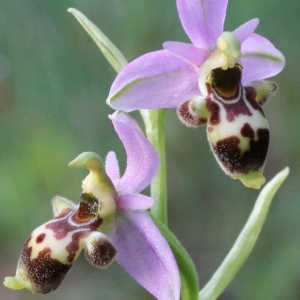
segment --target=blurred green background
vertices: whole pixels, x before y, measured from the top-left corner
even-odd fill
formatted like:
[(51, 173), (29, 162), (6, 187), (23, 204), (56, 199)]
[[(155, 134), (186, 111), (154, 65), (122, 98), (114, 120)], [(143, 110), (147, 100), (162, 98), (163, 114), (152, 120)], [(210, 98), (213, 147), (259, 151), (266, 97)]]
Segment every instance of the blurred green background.
[[(166, 0), (0, 0), (0, 232), (0, 278), (14, 275), (19, 254), (24, 242), (32, 230), (52, 217), (51, 199), (58, 194), (78, 202), (81, 189), (81, 181), (87, 173), (83, 170), (67, 168), (67, 164), (83, 151), (94, 151), (104, 157), (109, 150), (115, 150), (124, 169), (125, 163), (124, 151), (107, 116), (114, 111), (105, 104), (110, 86), (116, 75), (114, 71), (72, 15), (67, 13), (68, 7), (74, 7), (81, 11), (104, 31), (130, 61), (149, 51), (161, 49), (161, 44), (167, 40), (189, 42), (179, 22), (175, 1)], [(298, 72), (300, 68), (299, 58), (300, 0), (291, 0), (285, 3), (279, 0), (229, 1), (225, 26), (225, 30), (232, 30), (252, 18), (260, 17), (260, 24), (256, 32), (270, 39), (284, 54), (287, 62), (284, 71), (274, 79), (280, 86), (278, 94), (265, 108), (271, 129), (271, 145), (265, 172), (268, 180), (287, 165), (291, 167), (291, 173), (275, 198), (261, 235), (249, 259), (220, 299), (265, 299), (300, 299), (300, 253), (299, 220), (300, 210), (299, 159), (300, 147), (298, 126), (300, 109)], [(166, 121), (169, 207), (169, 225), (195, 261), (201, 286), (206, 283), (228, 252), (247, 219), (259, 191), (244, 188), (241, 183), (225, 176), (216, 163), (209, 149), (204, 128), (196, 129), (185, 128), (177, 119), (175, 110), (169, 110)], [(91, 267), (82, 256), (59, 289), (48, 296), (34, 295), (26, 290), (12, 291), (0, 285), (0, 298), (13, 300), (42, 299), (88, 299), (153, 299), (126, 274), (116, 263), (104, 272)]]

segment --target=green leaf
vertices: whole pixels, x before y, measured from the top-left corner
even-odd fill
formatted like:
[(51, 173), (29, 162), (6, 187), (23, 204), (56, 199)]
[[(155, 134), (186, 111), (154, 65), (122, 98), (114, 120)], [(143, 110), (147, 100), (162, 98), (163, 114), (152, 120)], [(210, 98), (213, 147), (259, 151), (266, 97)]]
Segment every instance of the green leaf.
[(214, 274), (210, 280), (199, 293), (199, 299), (204, 300), (215, 300), (222, 293), (232, 280), (240, 269), (250, 254), (255, 244), (265, 220), (268, 213), (271, 202), (275, 194), (289, 173), (289, 168), (287, 167), (277, 174), (262, 190), (248, 219), (248, 220), (232, 248), (218, 269)]
[(83, 14), (79, 11), (73, 8), (68, 8), (68, 12), (72, 13), (86, 31), (92, 38), (102, 52), (105, 57), (115, 70), (118, 74), (124, 66), (127, 65), (127, 61), (120, 51), (118, 49), (104, 34), (100, 29), (96, 26)]
[(175, 235), (169, 230), (167, 226), (166, 226), (156, 218), (153, 214), (149, 213), (150, 216), (153, 220), (165, 238), (168, 242), (173, 253), (176, 259), (178, 267), (180, 272), (181, 282), (181, 300), (198, 300), (198, 294), (199, 288), (197, 272), (194, 264), (192, 260), (187, 252), (181, 244)]

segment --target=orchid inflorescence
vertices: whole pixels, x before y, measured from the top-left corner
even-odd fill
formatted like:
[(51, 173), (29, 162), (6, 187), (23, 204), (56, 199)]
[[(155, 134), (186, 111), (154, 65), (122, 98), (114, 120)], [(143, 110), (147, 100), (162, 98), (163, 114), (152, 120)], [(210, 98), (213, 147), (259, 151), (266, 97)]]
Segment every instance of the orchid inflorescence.
[[(154, 135), (161, 130), (161, 122), (154, 121), (153, 115), (163, 108), (176, 108), (179, 119), (186, 125), (192, 127), (206, 125), (209, 145), (217, 161), (226, 174), (235, 179), (239, 179), (245, 186), (258, 189), (266, 182), (263, 173), (269, 145), (269, 126), (262, 107), (277, 89), (277, 84), (264, 79), (275, 75), (283, 69), (285, 62), (284, 57), (266, 38), (254, 33), (259, 21), (254, 18), (232, 32), (223, 31), (228, 0), (176, 0), (181, 24), (193, 44), (177, 42), (165, 42), (162, 50), (145, 54), (128, 64), (122, 54), (101, 31), (76, 9), (69, 10), (89, 33), (118, 74), (111, 87), (107, 102), (116, 112), (109, 116), (117, 134), (124, 146), (127, 156), (127, 165), (124, 173), (121, 177), (115, 152), (108, 152), (105, 162), (95, 153), (85, 151), (68, 165), (88, 169), (89, 173), (83, 182), (79, 205), (57, 195), (52, 201), (54, 218), (37, 228), (31, 233), (22, 249), (15, 277), (5, 277), (4, 285), (12, 289), (26, 288), (35, 293), (49, 293), (59, 286), (83, 249), (89, 263), (103, 270), (115, 260), (141, 285), (157, 299), (197, 299), (216, 299), (229, 283), (247, 258), (253, 247), (266, 217), (272, 198), (288, 173), (287, 167), (264, 187), (244, 228), (229, 254), (208, 284), (199, 293), (197, 274), (189, 256), (154, 208), (161, 202), (166, 202), (166, 197), (162, 196), (152, 198), (139, 193), (151, 184), (158, 172), (163, 172), (164, 157), (163, 148), (154, 142), (158, 137)], [(128, 113), (140, 109), (146, 126), (147, 139), (137, 123)], [(155, 117), (163, 119), (164, 115), (158, 113)]]

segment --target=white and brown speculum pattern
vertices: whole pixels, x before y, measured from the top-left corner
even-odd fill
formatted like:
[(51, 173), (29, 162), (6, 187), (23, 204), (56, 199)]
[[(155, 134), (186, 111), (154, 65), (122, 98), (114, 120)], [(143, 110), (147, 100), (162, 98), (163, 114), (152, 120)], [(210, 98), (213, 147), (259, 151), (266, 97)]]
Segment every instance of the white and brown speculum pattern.
[(65, 277), (82, 250), (85, 249), (85, 254), (88, 261), (93, 265), (100, 268), (105, 268), (112, 262), (116, 254), (116, 249), (105, 235), (98, 231), (102, 224), (102, 220), (98, 215), (99, 207), (99, 203), (96, 197), (89, 193), (83, 193), (80, 202), (78, 206), (66, 199), (58, 197), (54, 198), (53, 202), (55, 218), (35, 229), (28, 238), (24, 245), (19, 259), (16, 276), (6, 278), (6, 284), (12, 286), (17, 289), (22, 288), (27, 288), (35, 293), (48, 293), (56, 289), (61, 283)]
[(206, 79), (207, 96), (204, 98), (198, 97), (185, 101), (178, 109), (179, 118), (188, 126), (196, 127), (207, 123), (207, 135), (210, 146), (214, 154), (222, 169), (232, 178), (239, 179), (248, 187), (259, 188), (265, 181), (263, 174), (263, 170), (268, 151), (269, 143), (269, 127), (263, 111), (261, 107), (266, 101), (270, 94), (276, 90), (276, 84), (263, 81), (254, 83), (248, 86), (242, 86), (241, 82), (242, 72), (242, 68), (238, 63), (232, 68), (216, 68), (211, 71)]

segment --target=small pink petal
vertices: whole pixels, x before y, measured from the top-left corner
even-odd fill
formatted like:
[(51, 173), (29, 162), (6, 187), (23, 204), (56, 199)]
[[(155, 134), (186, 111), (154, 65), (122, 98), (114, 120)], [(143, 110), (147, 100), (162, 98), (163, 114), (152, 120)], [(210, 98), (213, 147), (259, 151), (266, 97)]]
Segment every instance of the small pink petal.
[(143, 210), (148, 209), (152, 207), (154, 203), (153, 199), (147, 196), (139, 194), (124, 194), (119, 196), (117, 205), (119, 210), (124, 213), (129, 211), (138, 210)]
[(117, 159), (115, 152), (111, 151), (107, 154), (105, 162), (105, 169), (107, 174), (113, 183), (116, 189), (119, 182), (120, 176), (119, 167)]
[(254, 32), (257, 27), (259, 23), (259, 19), (257, 18), (255, 18), (245, 23), (239, 27), (233, 32), (240, 42), (241, 44)]

